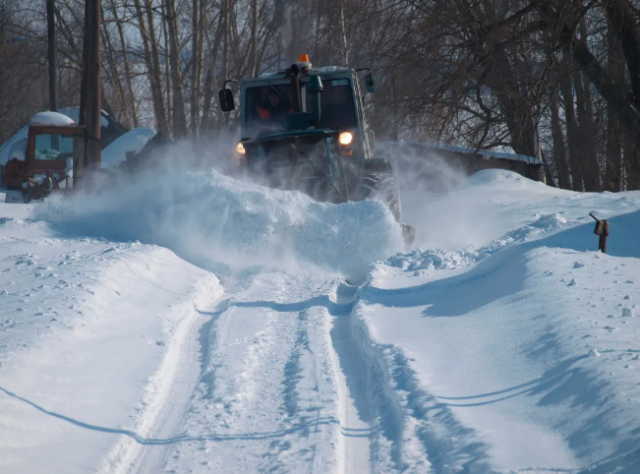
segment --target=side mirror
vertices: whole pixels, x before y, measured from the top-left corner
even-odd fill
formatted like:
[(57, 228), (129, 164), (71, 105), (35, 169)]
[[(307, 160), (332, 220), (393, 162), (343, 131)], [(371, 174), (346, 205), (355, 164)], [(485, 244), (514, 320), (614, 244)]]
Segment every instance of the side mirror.
[(232, 90), (226, 88), (219, 91), (219, 100), (221, 109), (223, 112), (227, 112), (231, 111), (235, 109), (235, 105)]
[(377, 83), (375, 78), (372, 73), (369, 72), (365, 77), (365, 82), (366, 88), (369, 93), (373, 93), (376, 92), (377, 88)]

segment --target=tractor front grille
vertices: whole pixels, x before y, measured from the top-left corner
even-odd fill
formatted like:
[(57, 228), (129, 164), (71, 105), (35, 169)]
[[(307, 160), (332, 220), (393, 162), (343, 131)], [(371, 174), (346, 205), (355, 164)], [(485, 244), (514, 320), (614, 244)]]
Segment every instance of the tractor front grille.
[(326, 137), (300, 138), (295, 138), (265, 141), (247, 151), (248, 155), (248, 161), (255, 177), (260, 181), (271, 187), (284, 190), (299, 190), (319, 200), (328, 200), (327, 194), (336, 188), (333, 183), (335, 179), (335, 168), (331, 162), (331, 150), (332, 138)]
[(267, 148), (266, 155), (267, 174), (275, 186), (298, 188), (331, 178), (331, 169), (326, 154), (324, 143), (321, 141), (314, 143), (297, 142), (279, 143)]

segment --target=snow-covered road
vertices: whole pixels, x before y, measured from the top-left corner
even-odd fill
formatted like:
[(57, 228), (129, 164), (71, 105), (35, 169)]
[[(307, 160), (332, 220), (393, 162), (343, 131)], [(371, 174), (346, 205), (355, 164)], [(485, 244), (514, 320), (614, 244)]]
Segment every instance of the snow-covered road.
[[(399, 230), (379, 203), (319, 204), (297, 194), (267, 190), (211, 173), (143, 183), (134, 188), (31, 205), (0, 205), (0, 473), (306, 472), (321, 473), (571, 473), (640, 473), (640, 308), (640, 193), (584, 194), (556, 190), (509, 172), (490, 170), (475, 175), (446, 195), (414, 191), (404, 194), (406, 219), (419, 229), (418, 250), (402, 254)], [(609, 255), (597, 254), (590, 211), (611, 220)]]

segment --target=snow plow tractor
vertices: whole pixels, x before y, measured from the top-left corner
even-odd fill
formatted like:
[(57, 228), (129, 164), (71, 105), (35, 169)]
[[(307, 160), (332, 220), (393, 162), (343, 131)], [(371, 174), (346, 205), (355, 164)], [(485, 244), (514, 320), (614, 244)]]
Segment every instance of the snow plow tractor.
[(236, 148), (238, 156), (250, 177), (270, 187), (287, 190), (299, 190), (317, 200), (338, 203), (377, 198), (385, 203), (402, 229), (405, 243), (408, 247), (414, 239), (415, 228), (402, 223), (401, 205), (398, 187), (391, 164), (387, 159), (374, 157), (374, 141), (372, 131), (367, 127), (359, 81), (359, 72), (367, 71), (364, 82), (369, 93), (376, 90), (375, 78), (368, 69), (357, 70), (335, 67), (313, 68), (307, 55), (301, 55), (300, 60), (287, 69), (239, 81), (227, 80), (218, 94), (222, 111), (229, 112), (235, 109), (233, 91), (226, 85), (238, 81), (240, 85), (240, 105), (241, 139)]
[(73, 152), (73, 137), (77, 126), (68, 118), (54, 112), (44, 112), (33, 117), (41, 119), (30, 122), (28, 133), (28, 137), (14, 144), (5, 168), (6, 202), (28, 202), (46, 197), (54, 190), (68, 187), (69, 181), (68, 170), (72, 168)]

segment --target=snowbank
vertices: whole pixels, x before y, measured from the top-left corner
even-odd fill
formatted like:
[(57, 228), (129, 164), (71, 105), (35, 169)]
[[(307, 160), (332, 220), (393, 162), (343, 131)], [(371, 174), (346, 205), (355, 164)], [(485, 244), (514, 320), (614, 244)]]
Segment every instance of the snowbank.
[[(0, 330), (0, 472), (40, 474), (53, 472), (78, 473), (95, 472), (108, 452), (123, 438), (135, 435), (133, 428), (143, 435), (149, 427), (149, 417), (165, 407), (167, 397), (176, 405), (175, 388), (190, 386), (198, 372), (197, 335), (203, 311), (211, 310), (222, 291), (216, 277), (183, 261), (167, 249), (137, 244), (116, 244), (88, 239), (57, 239), (50, 236), (46, 225), (23, 219), (2, 217), (0, 221), (0, 297), (2, 301)], [(165, 426), (179, 423), (180, 410), (160, 418)], [(11, 205), (0, 204), (0, 213), (11, 209)], [(19, 211), (25, 206), (13, 205)]]
[[(368, 283), (360, 289), (360, 299), (355, 308), (356, 324), (370, 336), (374, 356), (384, 365), (396, 394), (392, 399), (406, 416), (404, 433), (395, 441), (399, 445), (416, 434), (435, 472), (506, 472), (636, 473), (640, 468), (638, 356), (637, 336), (640, 331), (637, 303), (640, 268), (640, 192), (615, 193), (578, 193), (551, 188), (507, 171), (487, 170), (470, 177), (451, 194), (439, 197), (432, 206), (452, 213), (452, 222), (440, 221), (443, 233), (456, 243), (445, 250), (427, 249), (397, 254), (375, 268)], [(593, 234), (594, 222), (588, 215), (591, 211), (611, 224), (607, 256), (597, 252), (597, 237)], [(471, 209), (472, 224), (458, 221), (454, 209)], [(416, 462), (409, 451), (403, 459), (411, 466)]]
[(235, 180), (212, 171), (208, 173), (180, 173), (173, 176), (146, 177), (135, 183), (122, 185), (104, 193), (77, 195), (67, 200), (57, 194), (36, 210), (36, 218), (59, 222), (91, 235), (126, 241), (135, 240), (163, 245), (204, 267), (225, 271), (221, 265), (236, 269), (263, 265), (299, 268), (311, 264), (317, 267), (351, 276), (363, 277), (370, 263), (387, 257), (399, 251), (403, 245), (399, 227), (383, 204), (373, 201), (336, 205), (316, 202), (301, 193), (279, 191)]

